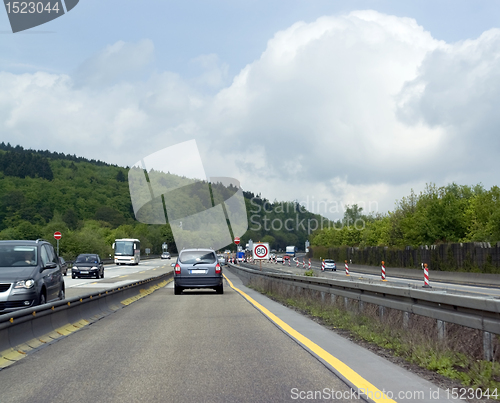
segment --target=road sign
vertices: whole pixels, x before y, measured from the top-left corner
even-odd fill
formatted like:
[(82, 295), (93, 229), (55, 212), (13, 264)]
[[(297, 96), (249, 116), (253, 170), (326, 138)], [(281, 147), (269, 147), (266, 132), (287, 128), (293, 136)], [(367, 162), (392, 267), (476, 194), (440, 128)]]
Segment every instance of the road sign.
[(237, 246), (240, 242), (240, 238), (239, 237), (235, 237), (234, 240), (234, 242)]
[(268, 259), (269, 253), (269, 243), (256, 243), (254, 244), (253, 253), (253, 258), (256, 259)]
[(61, 239), (62, 235), (61, 232), (58, 231), (54, 233), (54, 238), (57, 240)]

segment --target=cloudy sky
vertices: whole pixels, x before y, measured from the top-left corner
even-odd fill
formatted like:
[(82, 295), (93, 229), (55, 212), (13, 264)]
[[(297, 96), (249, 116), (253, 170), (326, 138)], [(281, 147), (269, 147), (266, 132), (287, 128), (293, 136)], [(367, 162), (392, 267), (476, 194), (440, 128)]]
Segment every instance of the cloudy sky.
[[(262, 0), (166, 1), (83, 0), (66, 15), (28, 31), (12, 34), (6, 12), (0, 12), (0, 141), (98, 159), (123, 166), (131, 166), (148, 155), (184, 141), (195, 139), (208, 177), (234, 176), (244, 188), (272, 200), (298, 200), (313, 211), (337, 218), (343, 205), (357, 203), (367, 210), (384, 213), (393, 209), (395, 200), (424, 188), (426, 183), (499, 186), (500, 114), (500, 3), (496, 0), (400, 1)], [(168, 158), (191, 158), (169, 152)]]

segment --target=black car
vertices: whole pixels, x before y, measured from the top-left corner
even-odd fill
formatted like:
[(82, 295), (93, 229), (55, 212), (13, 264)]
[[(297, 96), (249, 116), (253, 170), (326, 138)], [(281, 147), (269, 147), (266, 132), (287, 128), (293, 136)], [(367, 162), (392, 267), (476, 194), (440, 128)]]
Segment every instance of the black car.
[(72, 269), (72, 278), (89, 277), (104, 278), (104, 266), (98, 254), (80, 254), (76, 259), (73, 264)]
[(25, 240), (10, 240), (8, 241), (0, 241), (0, 314), (41, 304), (65, 298), (65, 285), (58, 257), (55, 252), (53, 247), (48, 241), (40, 240), (33, 241)]
[(59, 261), (61, 268), (61, 270), (64, 276), (68, 275), (67, 274), (68, 267), (68, 263), (66, 262), (64, 258), (60, 257), (59, 256)]

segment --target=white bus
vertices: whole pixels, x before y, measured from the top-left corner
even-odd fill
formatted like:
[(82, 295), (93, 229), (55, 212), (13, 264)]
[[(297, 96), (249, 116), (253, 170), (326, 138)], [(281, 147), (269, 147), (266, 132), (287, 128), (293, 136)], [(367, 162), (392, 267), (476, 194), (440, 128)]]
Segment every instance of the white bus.
[(113, 244), (114, 254), (114, 261), (116, 265), (126, 264), (133, 265), (138, 265), (140, 261), (140, 241), (137, 239), (116, 239)]

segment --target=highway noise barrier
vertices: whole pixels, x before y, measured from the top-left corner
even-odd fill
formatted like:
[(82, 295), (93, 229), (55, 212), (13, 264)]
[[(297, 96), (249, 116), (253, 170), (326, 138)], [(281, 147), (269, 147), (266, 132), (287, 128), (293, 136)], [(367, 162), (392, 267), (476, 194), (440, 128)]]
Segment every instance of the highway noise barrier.
[(349, 276), (349, 268), (347, 262), (347, 260), (345, 260), (345, 270), (346, 276)]
[(387, 281), (386, 278), (386, 272), (385, 263), (384, 261), (380, 262), (382, 263), (381, 268), (381, 281)]
[(429, 283), (429, 279), (428, 266), (426, 262), (424, 265), (424, 288), (432, 288)]

